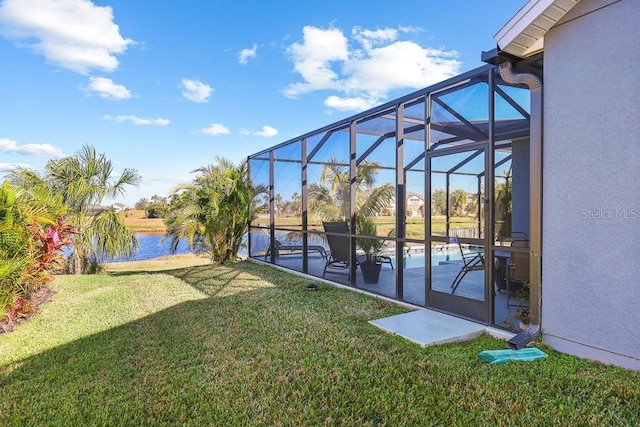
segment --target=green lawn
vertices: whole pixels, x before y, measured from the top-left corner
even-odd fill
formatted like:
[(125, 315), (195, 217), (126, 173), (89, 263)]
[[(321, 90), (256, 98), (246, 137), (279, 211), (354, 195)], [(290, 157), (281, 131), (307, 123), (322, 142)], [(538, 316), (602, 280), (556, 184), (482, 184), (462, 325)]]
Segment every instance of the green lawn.
[(244, 261), (228, 268), (205, 265), (162, 271), (143, 265), (137, 270), (122, 270), (103, 276), (57, 277), (52, 286), (57, 292), (36, 317), (20, 326), (16, 332), (0, 335), (0, 425), (137, 425), (385, 425), (394, 426), (417, 425), (636, 425), (640, 416), (640, 374), (562, 356), (544, 347), (551, 357), (542, 361), (491, 366), (476, 357), (480, 350), (504, 348), (504, 342), (487, 337), (463, 344), (438, 346), (424, 349), (369, 325), (367, 321), (404, 311), (394, 304), (322, 284), (317, 292), (305, 291), (307, 280)]
[[(425, 234), (425, 219), (421, 217), (407, 217), (405, 220), (407, 238), (424, 238)], [(395, 216), (378, 216), (373, 218), (376, 223), (378, 235), (385, 237), (391, 234), (394, 236), (395, 224), (396, 219)], [(275, 219), (275, 227), (301, 229), (302, 225), (302, 219), (298, 216), (280, 216)], [(470, 217), (450, 217), (450, 228), (472, 228), (478, 226), (477, 219)], [(446, 230), (446, 218), (443, 216), (434, 216), (431, 225), (431, 230), (433, 234), (443, 235)], [(269, 219), (265, 217), (258, 217), (252, 223), (253, 226), (258, 226), (269, 227)], [(322, 224), (316, 221), (312, 221), (309, 225), (309, 230), (317, 230), (322, 231)]]

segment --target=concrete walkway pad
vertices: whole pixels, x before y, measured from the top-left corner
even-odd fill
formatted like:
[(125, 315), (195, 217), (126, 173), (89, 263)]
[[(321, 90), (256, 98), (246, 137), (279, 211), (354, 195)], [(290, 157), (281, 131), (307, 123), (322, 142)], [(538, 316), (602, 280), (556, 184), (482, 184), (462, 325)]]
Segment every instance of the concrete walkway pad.
[(423, 309), (368, 322), (383, 330), (403, 337), (424, 347), (432, 345), (470, 340), (484, 334), (487, 326), (435, 311), (426, 309)]

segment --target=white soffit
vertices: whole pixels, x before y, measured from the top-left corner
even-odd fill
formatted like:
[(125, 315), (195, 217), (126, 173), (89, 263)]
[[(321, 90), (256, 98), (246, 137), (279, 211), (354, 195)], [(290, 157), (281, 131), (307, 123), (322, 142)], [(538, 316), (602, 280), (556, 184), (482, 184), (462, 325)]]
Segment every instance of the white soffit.
[(494, 37), (501, 50), (518, 57), (525, 58), (542, 51), (544, 47), (544, 35), (573, 7), (577, 4), (580, 0), (530, 0), (518, 12)]

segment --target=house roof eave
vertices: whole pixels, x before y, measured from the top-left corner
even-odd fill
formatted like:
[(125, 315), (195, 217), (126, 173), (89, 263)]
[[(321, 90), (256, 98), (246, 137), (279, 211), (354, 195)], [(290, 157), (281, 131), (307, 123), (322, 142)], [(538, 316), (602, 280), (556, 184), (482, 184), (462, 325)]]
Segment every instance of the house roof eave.
[(577, 4), (580, 0), (529, 0), (496, 34), (494, 38), (502, 51), (521, 58), (527, 58), (544, 50), (544, 35), (564, 16)]

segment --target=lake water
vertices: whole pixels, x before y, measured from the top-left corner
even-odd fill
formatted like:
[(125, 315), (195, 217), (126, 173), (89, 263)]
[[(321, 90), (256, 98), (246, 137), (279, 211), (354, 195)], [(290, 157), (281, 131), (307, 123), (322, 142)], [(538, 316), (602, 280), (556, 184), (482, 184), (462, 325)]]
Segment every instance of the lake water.
[[(162, 244), (163, 234), (154, 234), (136, 233), (139, 244), (139, 249), (133, 257), (121, 258), (116, 258), (105, 262), (137, 261), (140, 260), (145, 260), (170, 255), (172, 254), (169, 248), (169, 239)], [(192, 252), (188, 246), (187, 241), (181, 240), (178, 246), (176, 254), (184, 254)]]

